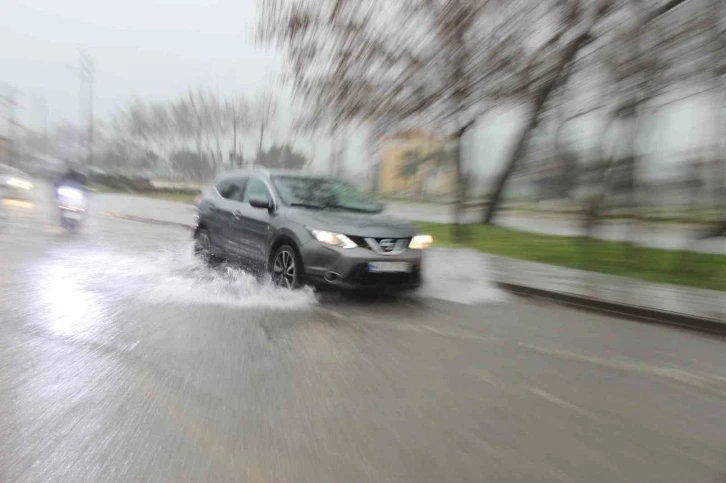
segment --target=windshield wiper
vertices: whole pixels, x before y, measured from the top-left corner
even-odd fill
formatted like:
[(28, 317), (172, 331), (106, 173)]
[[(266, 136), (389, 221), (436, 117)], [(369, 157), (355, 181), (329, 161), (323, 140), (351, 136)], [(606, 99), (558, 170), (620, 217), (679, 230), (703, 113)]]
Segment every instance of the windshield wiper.
[(327, 209), (331, 208), (334, 209), (339, 209), (353, 212), (374, 214), (378, 213), (382, 210), (377, 208), (372, 208), (368, 209), (349, 206), (345, 205), (335, 204), (327, 204), (323, 207)]
[(321, 209), (325, 208), (321, 205), (311, 203), (299, 202), (294, 202), (289, 204), (292, 207), (300, 207), (314, 209)]

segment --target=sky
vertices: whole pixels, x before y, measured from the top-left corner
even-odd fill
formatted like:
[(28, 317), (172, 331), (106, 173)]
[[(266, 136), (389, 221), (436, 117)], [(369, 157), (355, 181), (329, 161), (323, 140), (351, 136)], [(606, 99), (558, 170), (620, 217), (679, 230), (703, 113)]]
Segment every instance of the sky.
[(94, 0), (3, 0), (0, 18), (0, 91), (10, 85), (18, 89), (19, 115), (22, 121), (36, 128), (43, 118), (46, 104), (50, 124), (65, 120), (76, 123), (81, 112), (80, 83), (77, 73), (81, 48), (85, 48), (95, 61), (95, 113), (103, 119), (137, 96), (148, 101), (171, 99), (196, 86), (217, 89), (220, 95), (247, 93), (252, 95), (268, 87), (281, 62), (273, 52), (255, 45), (252, 32), (256, 18), (255, 0), (160, 0), (156, 1), (134, 0), (114, 1)]

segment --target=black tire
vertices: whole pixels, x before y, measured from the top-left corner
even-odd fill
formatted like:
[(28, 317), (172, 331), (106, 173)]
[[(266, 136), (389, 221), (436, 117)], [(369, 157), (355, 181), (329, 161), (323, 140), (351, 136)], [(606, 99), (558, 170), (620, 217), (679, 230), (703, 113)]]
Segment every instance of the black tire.
[(73, 233), (79, 230), (80, 223), (72, 221), (67, 220), (63, 217), (61, 220), (61, 227), (69, 233)]
[(194, 240), (194, 255), (196, 256), (206, 263), (213, 263), (217, 260), (212, 253), (211, 248), (211, 239), (208, 230), (204, 229), (200, 229), (195, 233)]
[(270, 266), (270, 272), (273, 282), (279, 287), (291, 289), (298, 289), (301, 285), (301, 278), (302, 264), (295, 250), (289, 245), (282, 245), (274, 253)]

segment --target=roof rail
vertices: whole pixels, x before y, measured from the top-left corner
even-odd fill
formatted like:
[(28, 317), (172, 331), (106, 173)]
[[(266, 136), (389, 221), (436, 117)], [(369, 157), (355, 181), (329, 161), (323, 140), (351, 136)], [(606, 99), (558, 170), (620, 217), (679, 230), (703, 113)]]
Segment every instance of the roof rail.
[(270, 170), (263, 166), (252, 166), (251, 169), (257, 171), (261, 173), (269, 176), (270, 174)]
[(261, 166), (244, 166), (232, 169), (219, 173), (219, 175), (224, 176), (234, 173), (242, 174), (244, 173), (257, 172), (262, 174), (269, 175), (270, 171), (266, 168)]

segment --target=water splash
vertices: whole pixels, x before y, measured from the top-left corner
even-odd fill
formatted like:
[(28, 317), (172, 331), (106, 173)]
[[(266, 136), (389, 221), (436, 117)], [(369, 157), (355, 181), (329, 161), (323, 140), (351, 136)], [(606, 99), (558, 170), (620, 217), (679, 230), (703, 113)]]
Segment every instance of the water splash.
[(507, 294), (495, 286), (491, 281), (494, 270), (491, 266), (490, 260), (486, 255), (470, 250), (440, 249), (431, 249), (426, 254), (424, 264), (424, 283), (419, 292), (421, 296), (436, 298), (463, 304), (475, 304), (493, 302), (499, 302), (508, 300)]
[[(267, 276), (254, 275), (240, 268), (227, 265), (211, 268), (193, 256), (191, 247), (187, 244), (154, 253), (142, 253), (111, 251), (101, 249), (81, 250), (65, 250), (52, 254), (35, 268), (32, 276), (37, 279), (42, 292), (48, 294), (66, 294), (63, 298), (63, 304), (82, 305), (91, 297), (96, 305), (109, 305), (138, 301), (151, 304), (219, 305), (231, 307), (259, 307), (269, 309), (290, 310), (310, 307), (316, 302), (312, 289), (292, 291), (276, 287)], [(60, 297), (50, 297), (57, 302), (61, 303)]]

